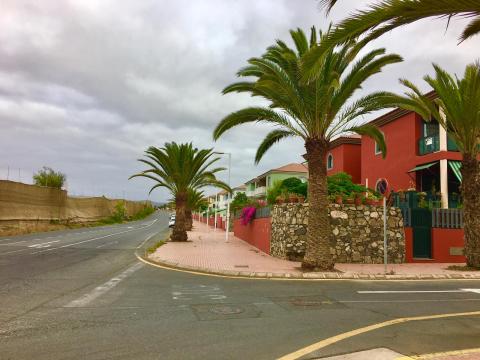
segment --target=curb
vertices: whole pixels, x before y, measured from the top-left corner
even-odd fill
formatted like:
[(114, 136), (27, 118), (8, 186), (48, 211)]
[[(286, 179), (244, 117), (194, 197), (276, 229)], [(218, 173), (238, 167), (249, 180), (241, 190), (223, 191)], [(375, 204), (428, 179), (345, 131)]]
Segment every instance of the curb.
[(137, 258), (141, 261), (149, 265), (175, 271), (185, 272), (200, 275), (244, 279), (280, 280), (303, 281), (310, 280), (310, 281), (333, 280), (360, 280), (364, 281), (381, 280), (410, 280), (414, 281), (423, 280), (480, 280), (480, 272), (477, 274), (412, 274), (400, 275), (378, 274), (348, 274), (332, 272), (333, 273), (284, 273), (256, 272), (225, 270), (220, 271), (211, 269), (185, 265), (179, 265), (178, 263), (169, 261), (158, 261), (136, 254)]

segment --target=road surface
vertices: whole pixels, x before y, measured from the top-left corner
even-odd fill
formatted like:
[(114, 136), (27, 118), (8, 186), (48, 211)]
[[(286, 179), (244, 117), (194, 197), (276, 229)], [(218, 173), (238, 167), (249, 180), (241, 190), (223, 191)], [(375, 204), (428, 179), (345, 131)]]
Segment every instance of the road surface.
[[(144, 220), (120, 225), (0, 238), (0, 359), (275, 359), (317, 342), (352, 330), (398, 318), (441, 314), (480, 311), (480, 281), (284, 281), (237, 279), (205, 276), (156, 268), (139, 261), (135, 255), (153, 239), (163, 237), (167, 232), (168, 214), (159, 212)], [(480, 347), (480, 316), (471, 315), (409, 322), (388, 326), (343, 339), (304, 355), (303, 359), (326, 357), (368, 349), (385, 348), (400, 354), (418, 354)]]

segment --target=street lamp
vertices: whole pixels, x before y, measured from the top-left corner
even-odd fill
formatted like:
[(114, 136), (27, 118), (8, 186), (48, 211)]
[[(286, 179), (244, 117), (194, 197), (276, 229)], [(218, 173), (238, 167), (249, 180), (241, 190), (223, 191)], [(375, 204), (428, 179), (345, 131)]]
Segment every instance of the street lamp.
[[(226, 221), (227, 219), (226, 228), (226, 236), (225, 241), (228, 242), (229, 238), (230, 218), (230, 209), (231, 193), (227, 200), (227, 208)], [(231, 187), (231, 153), (227, 152), (214, 152), (215, 154), (224, 155), (228, 155), (228, 186)]]

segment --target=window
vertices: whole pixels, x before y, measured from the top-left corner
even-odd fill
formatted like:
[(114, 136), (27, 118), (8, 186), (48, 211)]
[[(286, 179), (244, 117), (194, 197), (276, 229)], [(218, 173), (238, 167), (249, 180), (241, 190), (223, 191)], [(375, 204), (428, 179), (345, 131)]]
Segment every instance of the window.
[[(379, 145), (376, 141), (375, 143), (375, 155), (378, 155), (382, 153)], [(382, 133), (384, 136), (385, 137), (384, 133), (382, 131)], [(386, 142), (386, 139), (385, 140)]]
[(327, 170), (329, 170), (333, 169), (333, 156), (332, 154), (328, 154), (327, 159)]
[(385, 195), (387, 192), (388, 187), (388, 183), (387, 180), (382, 178), (383, 179), (378, 179), (376, 185), (376, 192), (377, 190), (380, 194)]

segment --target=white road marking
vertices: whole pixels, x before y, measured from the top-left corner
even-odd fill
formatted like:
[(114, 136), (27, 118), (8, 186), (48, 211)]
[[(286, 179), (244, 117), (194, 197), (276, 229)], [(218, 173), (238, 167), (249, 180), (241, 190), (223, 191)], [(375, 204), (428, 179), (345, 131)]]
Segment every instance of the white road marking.
[(423, 290), (415, 291), (417, 290), (394, 291), (390, 291), (384, 290), (386, 291), (357, 291), (357, 293), (362, 294), (401, 294), (422, 293), (461, 293), (465, 291), (461, 290)]
[(72, 301), (63, 307), (85, 307), (94, 300), (103, 295), (119, 284), (123, 280), (144, 266), (144, 263), (138, 262), (121, 273), (103, 284), (97, 287), (90, 292), (77, 299)]
[(101, 248), (105, 246), (118, 243), (118, 241), (115, 241), (107, 243), (97, 246), (96, 248)]
[(11, 243), (4, 244), (0, 244), (0, 246), (7, 246), (20, 243), (26, 242), (28, 240), (22, 240), (24, 241), (19, 241)]
[(458, 289), (456, 290), (410, 290), (398, 291), (394, 290), (390, 291), (385, 290), (383, 291), (357, 291), (357, 293), (362, 294), (403, 294), (424, 293), (459, 293), (470, 292), (479, 293), (480, 295), (480, 289)]
[(178, 285), (174, 285), (171, 293), (174, 300), (199, 300), (203, 299), (216, 300), (223, 300), (228, 297), (224, 294), (221, 288), (217, 286), (197, 285), (190, 285), (184, 286)]
[(27, 247), (31, 248), (41, 248), (50, 247), (52, 243), (60, 242), (60, 240), (56, 240), (52, 241), (38, 244), (34, 244)]
[(480, 294), (480, 289), (460, 289), (467, 292), (471, 292)]
[(30, 254), (36, 254), (55, 250), (70, 247), (76, 245), (93, 241), (109, 237), (125, 233), (142, 229), (146, 228), (154, 224), (157, 220), (156, 218), (150, 225), (141, 228), (133, 229), (128, 230), (116, 233), (110, 234), (95, 238), (82, 241), (53, 248), (47, 249), (40, 251), (32, 253)]
[(153, 234), (148, 235), (146, 239), (139, 245), (138, 244), (137, 249), (141, 247), (142, 246), (155, 235), (157, 234), (155, 233), (151, 233)]

